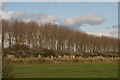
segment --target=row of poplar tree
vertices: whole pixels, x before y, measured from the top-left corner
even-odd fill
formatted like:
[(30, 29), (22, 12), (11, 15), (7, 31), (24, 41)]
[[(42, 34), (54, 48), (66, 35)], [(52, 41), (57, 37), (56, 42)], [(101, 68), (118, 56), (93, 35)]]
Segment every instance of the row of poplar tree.
[(102, 36), (97, 36), (91, 35), (81, 31), (77, 31), (69, 29), (66, 27), (61, 25), (53, 24), (49, 24), (51, 23), (39, 25), (35, 22), (29, 22), (15, 21), (11, 23), (10, 22), (6, 20), (2, 20), (2, 49), (9, 48), (14, 45), (20, 43), (18, 44), (23, 44), (29, 46), (31, 48), (36, 48), (34, 47), (41, 48), (45, 48), (55, 50), (77, 52), (118, 52), (118, 40), (117, 38)]

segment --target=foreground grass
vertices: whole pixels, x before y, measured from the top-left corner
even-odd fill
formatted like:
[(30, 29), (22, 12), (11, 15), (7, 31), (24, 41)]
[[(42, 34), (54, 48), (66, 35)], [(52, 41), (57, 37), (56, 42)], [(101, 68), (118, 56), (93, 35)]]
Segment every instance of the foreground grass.
[(117, 78), (118, 76), (118, 67), (117, 63), (91, 63), (87, 64), (37, 64), (33, 65), (35, 64), (27, 65), (15, 65), (14, 68), (14, 73), (16, 73), (16, 76), (14, 77), (19, 78)]

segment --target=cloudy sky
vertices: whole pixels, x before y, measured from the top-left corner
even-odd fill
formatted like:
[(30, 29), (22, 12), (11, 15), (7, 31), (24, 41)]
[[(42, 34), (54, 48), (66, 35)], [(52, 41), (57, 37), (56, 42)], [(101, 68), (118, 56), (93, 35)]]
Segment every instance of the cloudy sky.
[(118, 3), (116, 2), (10, 2), (5, 4), (8, 4), (4, 6), (4, 11), (0, 12), (0, 18), (6, 19), (9, 20), (21, 20), (27, 22), (32, 20), (38, 22), (38, 24), (47, 23), (52, 23), (57, 24), (64, 25), (69, 28), (71, 29), (78, 30), (93, 34), (100, 35), (107, 35), (117, 37), (118, 31)]

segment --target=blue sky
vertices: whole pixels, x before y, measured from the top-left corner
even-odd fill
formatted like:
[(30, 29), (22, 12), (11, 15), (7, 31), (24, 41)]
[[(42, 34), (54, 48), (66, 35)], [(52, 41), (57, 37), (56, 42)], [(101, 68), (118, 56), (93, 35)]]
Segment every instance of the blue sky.
[[(91, 14), (96, 14), (100, 16), (106, 20), (104, 21), (99, 24), (93, 24), (95, 25), (88, 24), (84, 24), (82, 23), (76, 27), (80, 27), (81, 30), (85, 32), (97, 34), (108, 34), (112, 32), (113, 31), (117, 31), (117, 29), (111, 27), (118, 24), (118, 3), (116, 2), (10, 2), (10, 4), (9, 2), (5, 8), (5, 11), (9, 12), (10, 11), (16, 12), (19, 11), (23, 11), (28, 14), (34, 14), (32, 13), (38, 14), (40, 13), (45, 14), (58, 16), (56, 17), (62, 20), (63, 19), (68, 19), (70, 18), (74, 19), (74, 17), (78, 16), (82, 16), (86, 17), (84, 16)], [(73, 25), (72, 27), (74, 27)]]

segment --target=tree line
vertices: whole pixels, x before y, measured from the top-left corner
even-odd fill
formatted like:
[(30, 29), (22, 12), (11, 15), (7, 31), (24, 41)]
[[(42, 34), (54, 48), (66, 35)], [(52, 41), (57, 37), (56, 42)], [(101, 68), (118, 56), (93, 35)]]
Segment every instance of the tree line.
[[(45, 48), (45, 49), (49, 49), (55, 51), (65, 51), (77, 54), (80, 53), (95, 53), (99, 52), (100, 53), (105, 52), (117, 53), (118, 51), (118, 39), (116, 38), (103, 36), (99, 36), (91, 35), (81, 31), (72, 30), (62, 25), (54, 24), (49, 24), (51, 23), (39, 25), (35, 22), (34, 21), (30, 22), (15, 21), (14, 20), (11, 24), (10, 22), (6, 20), (2, 20), (2, 49), (10, 49), (14, 46), (15, 48), (15, 45), (22, 45), (26, 46), (30, 49), (35, 49), (37, 50)], [(26, 47), (21, 47), (24, 48), (26, 49)], [(35, 52), (34, 50), (33, 53)]]

